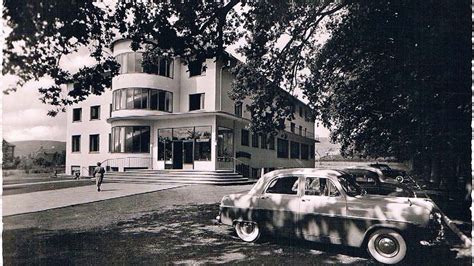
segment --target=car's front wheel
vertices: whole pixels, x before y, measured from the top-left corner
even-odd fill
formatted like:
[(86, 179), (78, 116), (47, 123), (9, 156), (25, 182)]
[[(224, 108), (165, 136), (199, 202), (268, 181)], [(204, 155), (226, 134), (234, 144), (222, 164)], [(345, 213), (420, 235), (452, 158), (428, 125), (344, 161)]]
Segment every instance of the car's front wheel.
[(379, 262), (386, 264), (395, 264), (401, 262), (405, 258), (407, 251), (407, 245), (403, 237), (397, 232), (393, 230), (389, 229), (379, 229), (372, 234), (369, 239), (367, 248), (369, 253), (373, 258)]
[(260, 236), (260, 229), (257, 223), (253, 222), (249, 222), (241, 221), (235, 223), (235, 229), (238, 236), (244, 241), (249, 242), (253, 242), (257, 240)]

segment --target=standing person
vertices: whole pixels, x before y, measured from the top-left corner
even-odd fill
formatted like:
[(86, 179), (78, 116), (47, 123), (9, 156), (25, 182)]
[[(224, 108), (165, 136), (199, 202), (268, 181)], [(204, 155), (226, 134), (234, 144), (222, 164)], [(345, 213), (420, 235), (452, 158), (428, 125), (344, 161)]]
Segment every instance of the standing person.
[(105, 171), (104, 167), (102, 167), (100, 161), (99, 163), (98, 161), (97, 166), (94, 171), (94, 175), (96, 179), (97, 191), (99, 192), (101, 191), (100, 187), (102, 183)]

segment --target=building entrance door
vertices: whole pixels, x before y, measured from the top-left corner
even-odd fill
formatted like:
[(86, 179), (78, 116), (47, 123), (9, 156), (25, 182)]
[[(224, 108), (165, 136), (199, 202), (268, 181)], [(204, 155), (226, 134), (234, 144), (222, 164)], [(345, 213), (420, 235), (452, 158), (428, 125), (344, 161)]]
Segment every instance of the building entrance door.
[(193, 151), (193, 142), (192, 140), (190, 141), (184, 141), (183, 144), (183, 169), (193, 169), (194, 158), (193, 157), (194, 152)]
[(172, 159), (173, 163), (173, 169), (183, 169), (183, 141), (173, 141), (173, 155)]

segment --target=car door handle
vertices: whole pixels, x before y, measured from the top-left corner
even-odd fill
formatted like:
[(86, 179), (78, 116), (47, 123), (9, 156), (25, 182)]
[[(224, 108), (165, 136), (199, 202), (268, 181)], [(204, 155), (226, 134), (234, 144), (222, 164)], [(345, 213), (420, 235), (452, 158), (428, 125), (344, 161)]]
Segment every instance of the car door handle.
[(261, 196), (260, 199), (268, 199), (270, 197), (268, 196)]
[(309, 199), (302, 199), (302, 202), (309, 202), (311, 200)]

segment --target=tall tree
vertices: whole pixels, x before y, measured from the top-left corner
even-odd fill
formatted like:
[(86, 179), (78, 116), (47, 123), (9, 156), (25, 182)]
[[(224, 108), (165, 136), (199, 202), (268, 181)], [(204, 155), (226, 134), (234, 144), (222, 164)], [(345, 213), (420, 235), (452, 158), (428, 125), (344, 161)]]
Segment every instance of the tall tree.
[[(291, 55), (294, 48), (290, 45), (282, 51), (266, 48), (266, 44), (274, 45), (279, 36), (287, 35), (291, 36), (293, 44), (307, 38), (308, 32), (314, 33), (316, 26), (322, 18), (335, 12), (342, 7), (343, 3), (328, 1), (303, 2), (293, 1), (248, 1), (244, 0), (214, 1), (197, 0), (193, 1), (117, 1), (115, 6), (109, 7), (100, 2), (90, 1), (78, 1), (50, 0), (34, 1), (30, 0), (16, 1), (6, 0), (3, 17), (13, 31), (7, 36), (3, 73), (17, 74), (20, 78), (19, 85), (47, 76), (55, 80), (55, 85), (45, 88), (40, 88), (43, 102), (54, 106), (49, 115), (54, 115), (66, 106), (83, 100), (92, 93), (100, 94), (111, 85), (111, 77), (118, 75), (118, 65), (106, 47), (117, 37), (132, 39), (132, 50), (145, 45), (144, 66), (155, 63), (159, 57), (171, 57), (178, 56), (186, 61), (222, 56), (227, 46), (236, 42), (243, 36), (250, 42), (262, 46), (254, 53), (247, 51), (243, 55), (260, 55), (266, 52), (281, 52), (280, 60)], [(96, 60), (97, 65), (80, 68), (77, 73), (70, 73), (60, 67), (61, 57), (76, 51), (83, 46), (90, 48), (90, 56)], [(75, 89), (62, 96), (60, 86), (72, 82), (76, 84)], [(260, 92), (255, 95), (263, 96)], [(260, 73), (264, 76), (269, 73)]]
[(311, 74), (305, 82), (305, 92), (325, 125), (332, 129), (331, 140), (341, 143), (343, 153), (350, 155), (395, 157), (401, 160), (413, 159), (418, 169), (423, 170), (436, 179), (440, 176), (451, 177), (470, 173), (470, 121), (471, 117), (470, 36), (470, 17), (469, 2), (465, 1), (364, 1), (351, 4), (344, 15), (328, 24), (333, 30), (332, 36), (316, 56), (310, 59)]

